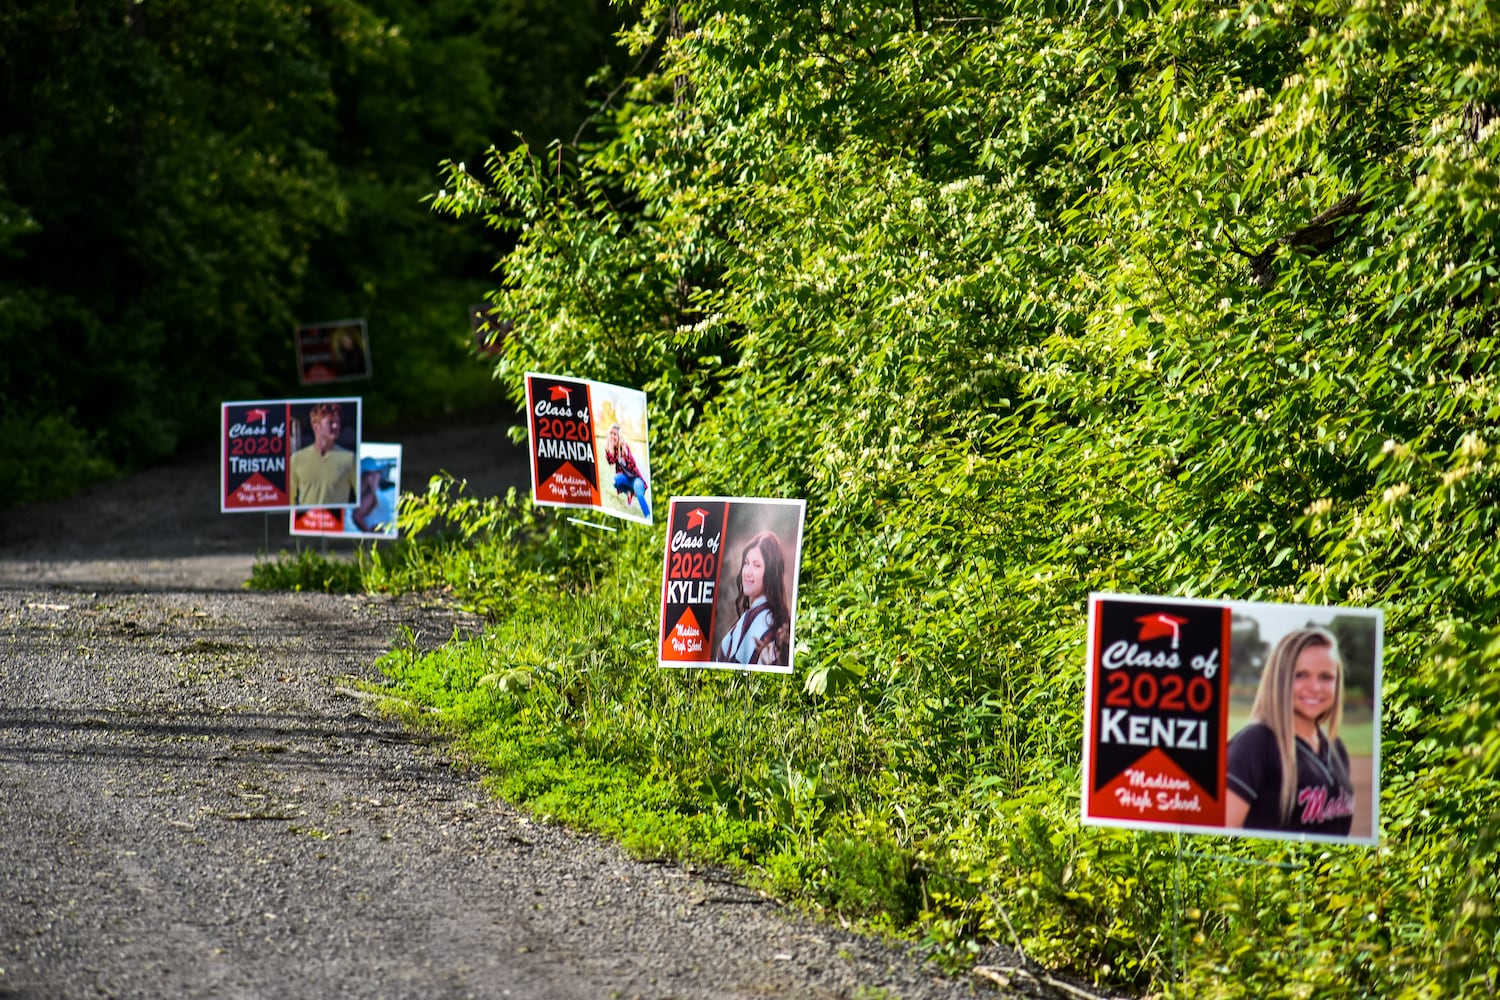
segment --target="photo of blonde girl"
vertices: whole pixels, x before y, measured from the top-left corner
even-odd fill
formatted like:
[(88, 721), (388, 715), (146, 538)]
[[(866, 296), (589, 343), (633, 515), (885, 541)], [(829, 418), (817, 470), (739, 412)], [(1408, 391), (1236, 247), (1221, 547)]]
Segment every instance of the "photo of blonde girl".
[(1268, 834), (1374, 839), (1377, 817), (1378, 701), (1377, 626), (1373, 618), (1336, 610), (1264, 605), (1241, 605), (1233, 618), (1230, 737), (1226, 757), (1225, 827)]

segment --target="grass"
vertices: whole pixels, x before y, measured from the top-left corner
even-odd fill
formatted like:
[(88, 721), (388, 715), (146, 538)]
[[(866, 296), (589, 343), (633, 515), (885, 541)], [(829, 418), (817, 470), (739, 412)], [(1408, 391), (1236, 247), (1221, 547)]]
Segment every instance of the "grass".
[(365, 590), (364, 576), (362, 566), (362, 554), (357, 553), (352, 557), (336, 553), (331, 555), (305, 548), (293, 553), (282, 551), (274, 558), (257, 560), (252, 567), (251, 576), (247, 586), (255, 590), (281, 590), (338, 593), (359, 593)]
[[(602, 541), (557, 523), (540, 531), (498, 502), (471, 508), (498, 530), (442, 536), (412, 549), (385, 549), (363, 562), (366, 587), (422, 589), (439, 585), (490, 620), (484, 632), (427, 653), (408, 641), (382, 659), (392, 706), (418, 724), (443, 726), (485, 767), (493, 791), (543, 817), (613, 837), (639, 856), (678, 859), (736, 871), (739, 878), (843, 923), (921, 941), (934, 957), (959, 968), (993, 942), (1023, 949), (1036, 963), (1114, 988), (1197, 996), (1392, 995), (1393, 982), (1443, 983), (1457, 913), (1476, 899), (1465, 856), (1443, 837), (1416, 837), (1413, 804), (1433, 795), (1397, 775), (1381, 806), (1386, 844), (1379, 849), (1214, 837), (1185, 856), (1172, 837), (1080, 826), (1076, 743), (1082, 722), (1075, 647), (1063, 622), (1055, 646), (1035, 635), (1023, 654), (999, 647), (971, 617), (946, 628), (919, 603), (860, 604), (865, 623), (822, 621), (844, 581), (816, 581), (801, 591), (802, 612), (828, 644), (877, 628), (888, 636), (906, 631), (900, 659), (873, 664), (848, 645), (799, 653), (799, 674), (840, 678), (818, 689), (798, 677), (658, 669), (655, 660), (657, 577), (640, 569), (660, 557), (659, 540), (648, 531)], [(1344, 738), (1355, 756), (1370, 747), (1374, 729), (1367, 712), (1351, 712)], [(330, 568), (304, 555), (283, 570), (295, 585), (331, 580)], [(1401, 914), (1399, 927), (1381, 923), (1379, 906)]]

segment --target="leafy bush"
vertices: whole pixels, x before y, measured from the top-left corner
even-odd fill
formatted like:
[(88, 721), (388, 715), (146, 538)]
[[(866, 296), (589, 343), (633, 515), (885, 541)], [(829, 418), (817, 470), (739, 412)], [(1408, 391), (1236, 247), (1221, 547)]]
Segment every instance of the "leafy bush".
[[(467, 310), (486, 290), (492, 258), (507, 244), (478, 228), (435, 223), (423, 204), (443, 155), (471, 156), (518, 131), (537, 138), (574, 134), (587, 113), (587, 80), (611, 61), (615, 14), (600, 0), (421, 3), (381, 0), (302, 4), (281, 0), (167, 0), (121, 5), (33, 0), (0, 16), (0, 21), (0, 329), (0, 411), (7, 433), (0, 436), (0, 472), (22, 472), (21, 487), (0, 493), (0, 505), (65, 492), (118, 470), (133, 471), (214, 439), (219, 402), (300, 393), (292, 343), (294, 326), (352, 316), (369, 319), (372, 378), (345, 387), (366, 396), (366, 426), (386, 426), (493, 406), (496, 392), (473, 357)], [(55, 439), (62, 450), (39, 470), (33, 449)], [(77, 435), (51, 424), (77, 423)]]
[[(449, 650), (402, 677), (413, 692), (468, 655), (490, 664), (447, 682), (487, 692), (464, 719), (501, 760), (550, 761), (648, 778), (677, 816), (717, 818), (713, 852), (843, 914), (902, 923), (957, 962), (994, 940), (1098, 982), (1188, 996), (1432, 996), (1494, 992), (1500, 969), (1493, 852), (1500, 823), (1495, 466), (1500, 206), (1496, 22), (1480, 4), (1417, 12), (1380, 2), (1145, 6), (911, 10), (734, 2), (647, 6), (631, 44), (661, 58), (626, 89), (605, 142), (494, 154), (485, 172), (451, 169), (440, 208), (481, 215), (518, 237), (497, 301), (519, 324), (495, 373), (518, 399), (525, 369), (556, 370), (643, 386), (651, 394), (657, 493), (807, 497), (796, 680), (658, 671), (652, 663), (661, 529), (597, 540), (541, 514), (503, 529), (478, 507), (456, 508), (470, 540), (441, 551), (429, 578), (454, 577), (496, 620), (481, 653)], [(1383, 844), (1376, 850), (1154, 835), (1083, 828), (1078, 817), (1084, 602), (1095, 589), (1384, 607)]]
[(16, 503), (36, 501), (72, 493), (116, 473), (116, 467), (101, 454), (97, 442), (70, 414), (40, 416), (32, 420), (19, 414), (0, 414), (0, 439), (7, 443), (0, 457), (0, 482), (5, 482), (7, 496)]

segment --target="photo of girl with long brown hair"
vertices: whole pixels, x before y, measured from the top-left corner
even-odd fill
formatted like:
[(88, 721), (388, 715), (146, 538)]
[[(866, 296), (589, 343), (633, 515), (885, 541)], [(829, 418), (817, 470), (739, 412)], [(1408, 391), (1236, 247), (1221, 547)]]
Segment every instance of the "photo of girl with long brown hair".
[(720, 639), (717, 658), (722, 662), (766, 666), (784, 666), (788, 664), (791, 617), (787, 583), (786, 561), (781, 542), (773, 532), (763, 531), (751, 538), (741, 551), (738, 572), (735, 579), (737, 590), (733, 606), (738, 615), (733, 625)]

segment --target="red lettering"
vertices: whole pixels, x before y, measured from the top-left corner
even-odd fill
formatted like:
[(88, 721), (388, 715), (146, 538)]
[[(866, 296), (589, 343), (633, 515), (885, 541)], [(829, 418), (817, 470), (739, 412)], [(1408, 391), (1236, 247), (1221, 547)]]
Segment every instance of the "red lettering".
[(1136, 675), (1135, 679), (1132, 685), (1132, 693), (1136, 706), (1143, 708), (1149, 708), (1154, 706), (1159, 692), (1157, 681), (1153, 674), (1143, 672)]
[(1214, 701), (1214, 692), (1212, 684), (1205, 677), (1195, 676), (1188, 683), (1186, 691), (1188, 706), (1193, 712), (1200, 713), (1206, 712)]
[(1129, 696), (1130, 680), (1128, 674), (1117, 672), (1106, 675), (1106, 685), (1108, 689), (1104, 704), (1110, 707), (1128, 708), (1133, 706)]
[(675, 552), (671, 554), (668, 572), (668, 576), (674, 579), (712, 579), (716, 573), (715, 557), (709, 553), (686, 552)]
[(1214, 684), (1202, 676), (1195, 676), (1184, 682), (1180, 676), (1170, 675), (1158, 680), (1155, 674), (1145, 672), (1130, 674), (1122, 670), (1104, 675), (1106, 690), (1103, 705), (1112, 708), (1158, 709), (1175, 712), (1189, 711), (1200, 714), (1207, 712), (1215, 702)]
[(1159, 703), (1161, 709), (1169, 711), (1182, 711), (1184, 707), (1184, 683), (1181, 677), (1176, 675), (1169, 675), (1161, 681), (1161, 697)]
[(230, 445), (229, 454), (235, 456), (275, 455), (281, 453), (283, 444), (281, 437), (239, 437), (230, 439)]
[(585, 421), (570, 420), (540, 416), (537, 420), (537, 435), (541, 437), (577, 442), (588, 442), (590, 437), (589, 432), (589, 424)]

